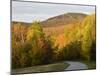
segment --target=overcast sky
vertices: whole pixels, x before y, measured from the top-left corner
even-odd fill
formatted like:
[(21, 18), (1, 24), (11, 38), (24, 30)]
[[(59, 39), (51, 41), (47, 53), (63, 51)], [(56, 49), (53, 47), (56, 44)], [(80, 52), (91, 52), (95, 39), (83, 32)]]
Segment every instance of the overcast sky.
[(58, 4), (54, 4), (40, 3), (28, 2), (24, 2), (12, 1), (12, 20), (15, 21), (30, 22), (35, 21), (33, 20), (41, 21), (45, 20), (51, 17), (66, 13), (70, 12), (83, 13), (87, 13), (87, 14), (95, 12), (95, 6), (86, 6), (74, 5), (70, 5)]

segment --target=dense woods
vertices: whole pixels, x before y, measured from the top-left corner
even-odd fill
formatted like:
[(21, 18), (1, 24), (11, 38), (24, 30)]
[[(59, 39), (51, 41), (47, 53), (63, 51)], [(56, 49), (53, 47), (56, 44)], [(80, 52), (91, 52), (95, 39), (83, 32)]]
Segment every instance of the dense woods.
[(32, 66), (39, 65), (47, 64), (59, 61), (68, 60), (80, 60), (91, 61), (95, 61), (96, 59), (96, 31), (95, 14), (94, 14), (86, 16), (81, 22), (71, 23), (73, 24), (64, 25), (64, 27), (62, 33), (58, 34), (56, 34), (56, 32), (49, 34), (51, 35), (46, 35), (49, 33), (45, 31), (44, 27), (43, 27), (40, 22), (34, 22), (31, 24), (27, 26), (20, 23), (12, 24), (12, 62), (12, 68), (21, 68), (28, 67)]

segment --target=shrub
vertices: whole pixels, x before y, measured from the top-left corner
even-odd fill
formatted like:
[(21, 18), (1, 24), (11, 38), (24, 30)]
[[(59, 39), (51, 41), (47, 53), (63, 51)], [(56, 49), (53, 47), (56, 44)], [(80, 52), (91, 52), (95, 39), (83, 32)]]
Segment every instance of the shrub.
[(76, 60), (80, 59), (80, 52), (81, 46), (80, 42), (76, 41), (74, 41), (72, 42), (63, 48), (64, 53), (63, 51), (63, 53), (64, 59), (73, 60), (78, 59)]
[(29, 53), (28, 55), (30, 48), (31, 50), (31, 45), (27, 44), (29, 43), (22, 44), (18, 43), (19, 44), (15, 46), (12, 51), (12, 62), (13, 60), (12, 64), (12, 68), (23, 68), (24, 67), (31, 66), (29, 60), (30, 62)]
[(96, 60), (96, 41), (94, 39), (91, 46), (90, 55), (90, 60)]

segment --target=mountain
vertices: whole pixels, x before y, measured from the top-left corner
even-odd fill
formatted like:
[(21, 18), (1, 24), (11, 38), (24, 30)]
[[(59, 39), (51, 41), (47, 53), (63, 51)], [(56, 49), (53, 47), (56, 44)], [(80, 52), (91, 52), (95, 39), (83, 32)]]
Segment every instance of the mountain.
[(82, 13), (68, 13), (60, 15), (53, 17), (52, 17), (46, 20), (41, 22), (41, 24), (45, 27), (52, 26), (56, 26), (63, 25), (72, 24), (77, 22), (81, 22), (87, 15)]
[[(78, 23), (82, 21), (83, 21), (83, 19), (88, 15), (81, 13), (67, 13), (63, 14), (49, 18), (47, 20), (40, 22), (41, 26), (43, 27), (43, 31), (45, 32), (47, 36), (53, 34), (58, 35), (63, 33), (64, 31), (64, 29), (66, 26), (69, 27), (67, 26), (72, 27), (74, 25), (76, 24), (74, 23)], [(14, 22), (16, 21), (12, 22), (12, 24), (15, 24), (20, 23), (22, 25), (28, 26), (28, 28), (31, 24), (32, 23), (20, 22)]]
[[(87, 15), (82, 13), (68, 13), (60, 15), (53, 17), (47, 19), (47, 20), (40, 22), (43, 27), (49, 27), (54, 26), (65, 25), (74, 23), (82, 21)], [(30, 25), (31, 23), (22, 22), (14, 21), (11, 23), (14, 24), (21, 23), (23, 25)]]

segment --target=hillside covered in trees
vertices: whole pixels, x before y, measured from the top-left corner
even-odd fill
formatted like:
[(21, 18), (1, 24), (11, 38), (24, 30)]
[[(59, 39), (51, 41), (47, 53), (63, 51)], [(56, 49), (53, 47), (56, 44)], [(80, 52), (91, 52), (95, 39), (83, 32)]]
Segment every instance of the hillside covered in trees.
[(40, 22), (34, 21), (36, 22), (31, 23), (17, 22), (12, 22), (12, 27), (11, 25), (12, 33), (12, 68), (14, 69), (19, 68), (32, 67), (30, 66), (42, 65), (56, 62), (60, 61), (69, 60), (80, 60), (89, 62), (94, 61), (96, 61), (96, 22), (95, 13), (88, 15), (83, 14), (79, 13), (67, 13), (69, 14), (65, 14), (50, 18), (44, 21)]

